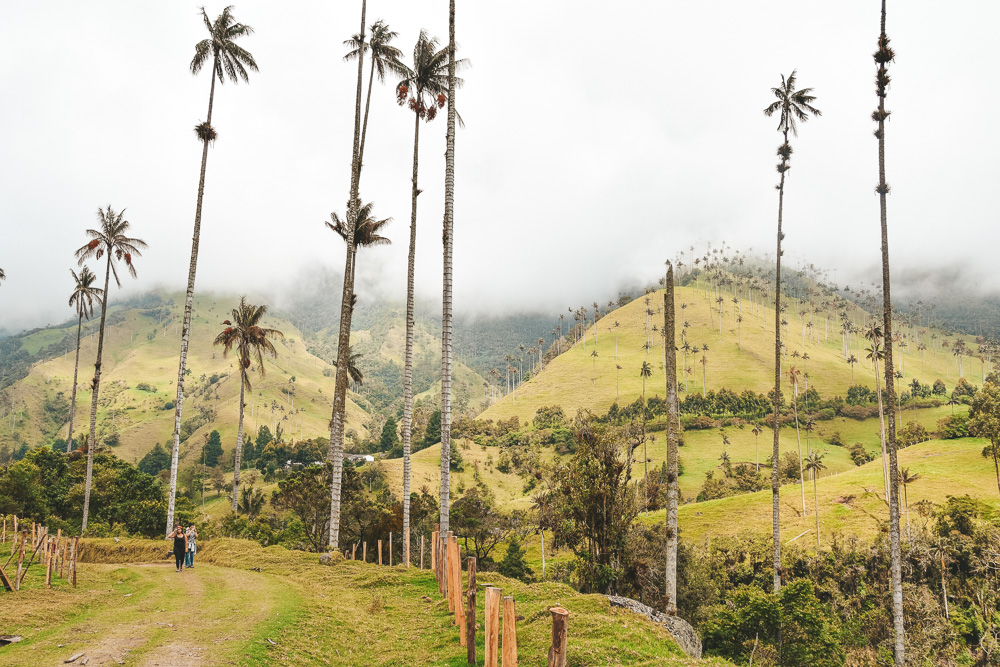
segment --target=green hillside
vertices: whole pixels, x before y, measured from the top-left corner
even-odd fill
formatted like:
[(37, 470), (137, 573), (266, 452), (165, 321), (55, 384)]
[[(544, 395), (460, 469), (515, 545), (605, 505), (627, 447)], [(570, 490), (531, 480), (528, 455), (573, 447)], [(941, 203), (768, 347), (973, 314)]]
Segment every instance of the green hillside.
[[(97, 433), (102, 440), (117, 438), (116, 454), (128, 461), (137, 461), (156, 443), (168, 443), (172, 437), (174, 411), (165, 406), (174, 402), (179, 332), (184, 295), (151, 294), (130, 305), (109, 308)], [(253, 390), (246, 398), (245, 428), (252, 432), (266, 424), (273, 433), (279, 424), (288, 440), (328, 437), (335, 368), (309, 350), (314, 346), (292, 323), (280, 317), (269, 316), (264, 324), (284, 332), (285, 340), (276, 343), (278, 358), (265, 360), (265, 377), (252, 376)], [(234, 449), (237, 429), (239, 386), (234, 359), (224, 357), (221, 349), (211, 344), (238, 298), (234, 296), (204, 294), (195, 299), (184, 413), (186, 439), (181, 448), (182, 457), (201, 447), (210, 431), (219, 430), (227, 452)], [(31, 366), (27, 376), (2, 391), (5, 420), (0, 428), (0, 451), (12, 452), (25, 443), (32, 446), (67, 436), (74, 354), (71, 344), (63, 352)], [(352, 346), (364, 352), (364, 363), (375, 368), (398, 363), (401, 377), (402, 318), (377, 322), (378, 329), (353, 332)], [(91, 395), (89, 388), (97, 342), (97, 317), (85, 327), (81, 350), (74, 432), (77, 439), (88, 430)], [(357, 442), (368, 437), (375, 413), (393, 410), (376, 399), (378, 375), (349, 394), (347, 430)], [(484, 382), (480, 376), (461, 364), (456, 364), (456, 402), (464, 406), (482, 402)], [(36, 351), (71, 338), (75, 344), (75, 326), (65, 325), (37, 331), (21, 339), (22, 346)], [(419, 325), (415, 351), (423, 369), (438, 359), (439, 343)], [(432, 371), (418, 374), (415, 390), (432, 396), (437, 381)]]
[[(616, 401), (623, 406), (642, 396), (643, 382), (639, 372), (644, 361), (650, 364), (653, 374), (645, 381), (646, 398), (666, 394), (662, 338), (664, 290), (656, 290), (600, 317), (596, 324), (591, 319), (581, 340), (564, 342), (565, 349), (537, 374), (483, 412), (483, 419), (506, 419), (516, 415), (522, 423), (532, 418), (539, 407), (559, 404), (569, 416), (582, 407), (602, 414)], [(686, 340), (692, 352), (677, 351), (678, 381), (686, 385), (686, 393), (723, 389), (765, 393), (774, 387), (774, 309), (761, 302), (760, 295), (744, 295), (736, 305), (733, 292), (724, 291), (721, 319), (715, 293), (704, 280), (700, 287), (693, 284), (676, 288), (677, 346), (681, 348)], [(783, 372), (794, 365), (823, 397), (844, 396), (852, 383), (875, 387), (874, 371), (863, 352), (869, 343), (857, 332), (848, 337), (848, 355), (854, 354), (859, 362), (852, 367), (845, 362), (838, 310), (831, 307), (802, 316), (798, 313), (809, 304), (792, 299), (785, 315)], [(926, 385), (940, 377), (951, 389), (960, 377), (952, 348), (941, 347), (943, 341), (963, 339), (970, 354), (962, 357), (964, 377), (979, 385), (990, 369), (970, 353), (977, 348), (974, 338), (923, 327), (900, 326), (896, 331), (904, 336), (906, 347), (897, 348), (896, 357), (905, 384), (917, 378)], [(854, 304), (846, 304), (847, 318), (860, 329), (867, 325), (871, 316)], [(928, 348), (918, 351), (922, 343)], [(784, 391), (790, 393), (786, 381)]]

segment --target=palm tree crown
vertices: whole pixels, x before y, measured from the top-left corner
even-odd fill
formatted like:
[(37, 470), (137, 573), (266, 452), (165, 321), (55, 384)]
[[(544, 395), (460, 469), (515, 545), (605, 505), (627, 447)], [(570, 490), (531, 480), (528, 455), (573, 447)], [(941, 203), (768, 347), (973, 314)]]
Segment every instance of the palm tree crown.
[[(371, 247), (390, 244), (392, 242), (387, 237), (383, 237), (379, 233), (385, 225), (392, 221), (392, 217), (380, 220), (375, 219), (372, 214), (374, 203), (370, 202), (358, 208), (357, 222), (354, 232), (355, 247)], [(337, 213), (331, 212), (331, 222), (324, 223), (328, 228), (336, 233), (346, 242), (348, 238), (346, 221), (340, 219)]]
[(124, 217), (125, 209), (116, 214), (109, 205), (106, 210), (99, 209), (98, 214), (101, 229), (89, 229), (85, 232), (92, 240), (75, 251), (75, 255), (80, 265), (86, 260), (91, 258), (100, 259), (106, 253), (110, 255), (109, 260), (110, 270), (120, 288), (121, 284), (114, 258), (125, 263), (132, 278), (138, 277), (132, 259), (141, 256), (141, 250), (148, 246), (143, 240), (126, 236), (131, 224)]
[(276, 358), (277, 352), (270, 339), (285, 338), (280, 330), (261, 327), (260, 322), (269, 308), (265, 305), (258, 306), (247, 303), (245, 296), (241, 298), (239, 306), (232, 311), (232, 320), (224, 320), (226, 327), (214, 340), (213, 344), (223, 346), (223, 353), (226, 357), (234, 347), (240, 364), (242, 381), (246, 389), (251, 389), (248, 370), (252, 361), (256, 362), (257, 370), (262, 377), (266, 374), (262, 356), (266, 353)]
[[(403, 65), (402, 78), (396, 87), (398, 104), (405, 104), (421, 118), (429, 122), (436, 117), (437, 109), (446, 106), (448, 99), (448, 47), (439, 48), (439, 43), (436, 38), (430, 38), (425, 31), (421, 31), (413, 52), (413, 69)], [(455, 63), (457, 69), (463, 69), (468, 63), (463, 58)], [(463, 80), (457, 77), (455, 83), (456, 87), (461, 87)], [(459, 124), (463, 123), (459, 115)]]
[(234, 6), (227, 6), (213, 24), (203, 7), (201, 11), (204, 23), (211, 36), (197, 43), (195, 54), (190, 64), (191, 74), (197, 74), (206, 63), (211, 55), (213, 62), (213, 70), (220, 83), (224, 83), (226, 76), (236, 84), (241, 77), (245, 83), (249, 81), (247, 69), (258, 71), (258, 67), (252, 55), (235, 43), (235, 39), (252, 34), (253, 30), (250, 26), (236, 22), (231, 12)]
[(810, 104), (817, 99), (812, 94), (813, 88), (795, 89), (797, 72), (795, 70), (786, 77), (782, 75), (782, 86), (771, 88), (772, 92), (777, 99), (763, 111), (769, 117), (780, 110), (780, 117), (778, 130), (785, 132), (790, 131), (797, 137), (797, 121), (806, 122), (810, 115), (821, 116), (822, 112)]
[(93, 309), (94, 301), (102, 303), (103, 292), (101, 288), (92, 286), (97, 279), (96, 275), (92, 273), (89, 267), (84, 266), (79, 274), (70, 268), (75, 284), (73, 292), (70, 297), (68, 305), (74, 307), (79, 318), (85, 317), (89, 319), (93, 316)]

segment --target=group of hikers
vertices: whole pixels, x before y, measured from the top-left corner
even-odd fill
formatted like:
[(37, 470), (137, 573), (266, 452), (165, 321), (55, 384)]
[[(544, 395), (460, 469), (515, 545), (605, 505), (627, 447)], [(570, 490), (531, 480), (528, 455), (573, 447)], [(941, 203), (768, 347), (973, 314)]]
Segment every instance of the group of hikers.
[(194, 568), (194, 557), (197, 552), (197, 528), (193, 525), (189, 526), (186, 531), (182, 524), (177, 524), (173, 532), (168, 535), (167, 539), (173, 539), (173, 549), (172, 553), (175, 559), (176, 567), (176, 572), (181, 572), (183, 567)]

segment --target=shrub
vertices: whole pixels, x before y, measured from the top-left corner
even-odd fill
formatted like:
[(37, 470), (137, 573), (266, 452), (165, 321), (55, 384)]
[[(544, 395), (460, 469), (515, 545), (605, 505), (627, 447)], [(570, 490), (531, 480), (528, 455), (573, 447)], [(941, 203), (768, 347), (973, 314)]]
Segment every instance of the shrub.
[(969, 436), (968, 423), (969, 419), (967, 414), (954, 414), (941, 419), (937, 421), (938, 432), (938, 436), (943, 439), (953, 439), (967, 437)]
[(856, 442), (847, 448), (852, 460), (856, 466), (860, 466), (873, 460), (874, 460), (875, 456), (867, 451), (861, 443)]
[(497, 569), (498, 573), (504, 576), (511, 578), (518, 579), (526, 583), (530, 583), (533, 572), (527, 564), (525, 560), (526, 549), (522, 547), (517, 537), (510, 539), (505, 556), (499, 563)]

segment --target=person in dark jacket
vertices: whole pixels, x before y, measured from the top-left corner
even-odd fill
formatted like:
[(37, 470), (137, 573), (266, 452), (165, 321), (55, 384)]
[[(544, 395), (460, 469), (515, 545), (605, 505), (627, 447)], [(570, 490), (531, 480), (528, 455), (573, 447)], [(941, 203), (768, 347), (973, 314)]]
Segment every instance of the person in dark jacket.
[(184, 562), (187, 549), (187, 539), (184, 528), (181, 524), (177, 524), (173, 532), (168, 535), (167, 539), (173, 539), (173, 554), (175, 558), (176, 571), (181, 573)]

